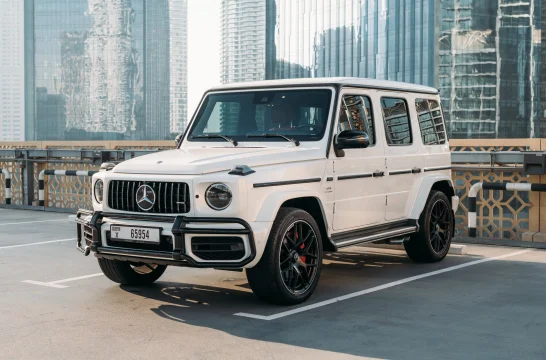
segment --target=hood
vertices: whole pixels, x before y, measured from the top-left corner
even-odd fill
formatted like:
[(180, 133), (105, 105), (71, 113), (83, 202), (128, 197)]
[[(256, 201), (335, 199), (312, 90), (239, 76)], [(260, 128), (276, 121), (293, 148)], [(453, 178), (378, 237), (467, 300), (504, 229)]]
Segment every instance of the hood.
[(180, 149), (161, 151), (122, 162), (115, 167), (111, 172), (118, 173), (142, 174), (187, 175), (198, 175), (231, 170), (235, 165), (246, 165), (253, 167), (313, 160), (324, 158), (325, 154), (317, 148), (285, 147), (200, 147), (198, 148)]

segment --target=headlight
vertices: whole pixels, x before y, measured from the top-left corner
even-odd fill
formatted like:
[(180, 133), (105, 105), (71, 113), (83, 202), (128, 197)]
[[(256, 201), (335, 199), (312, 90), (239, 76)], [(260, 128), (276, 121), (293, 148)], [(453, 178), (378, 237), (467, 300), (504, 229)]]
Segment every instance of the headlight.
[(206, 191), (205, 198), (207, 203), (212, 209), (217, 210), (223, 210), (227, 208), (230, 204), (232, 200), (232, 195), (231, 191), (227, 185), (219, 183), (210, 185)]
[(99, 179), (99, 180), (96, 181), (94, 187), (94, 196), (96, 201), (100, 204), (102, 204), (103, 200), (103, 195), (104, 185), (103, 181)]

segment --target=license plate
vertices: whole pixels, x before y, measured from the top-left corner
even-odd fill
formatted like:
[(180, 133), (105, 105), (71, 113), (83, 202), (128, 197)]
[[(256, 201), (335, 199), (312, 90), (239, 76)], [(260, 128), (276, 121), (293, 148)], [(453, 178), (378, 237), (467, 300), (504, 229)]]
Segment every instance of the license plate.
[(112, 240), (121, 241), (125, 241), (141, 243), (151, 243), (158, 244), (160, 241), (160, 229), (156, 228), (142, 227), (125, 226), (115, 225), (111, 225), (110, 230), (110, 236)]

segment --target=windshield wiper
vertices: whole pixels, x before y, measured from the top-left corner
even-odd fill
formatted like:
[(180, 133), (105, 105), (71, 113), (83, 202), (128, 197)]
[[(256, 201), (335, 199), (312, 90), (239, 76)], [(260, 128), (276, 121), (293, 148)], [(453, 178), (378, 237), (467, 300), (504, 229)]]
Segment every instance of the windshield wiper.
[(286, 136), (281, 134), (276, 134), (266, 133), (264, 134), (247, 134), (246, 137), (249, 138), (281, 138), (291, 142), (298, 146), (300, 145), (300, 142), (297, 140)]
[(227, 136), (218, 134), (207, 134), (203, 135), (191, 136), (192, 139), (207, 139), (220, 138), (225, 140), (233, 144), (233, 146), (237, 146), (238, 144), (239, 143), (235, 140)]

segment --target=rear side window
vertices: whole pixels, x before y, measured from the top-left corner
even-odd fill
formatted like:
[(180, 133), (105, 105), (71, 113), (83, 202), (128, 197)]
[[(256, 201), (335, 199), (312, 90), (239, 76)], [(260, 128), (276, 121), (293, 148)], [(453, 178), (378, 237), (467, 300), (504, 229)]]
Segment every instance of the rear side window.
[(376, 143), (375, 136), (375, 132), (373, 116), (370, 99), (366, 96), (358, 95), (344, 95), (342, 103), (338, 128), (340, 132), (346, 130), (355, 130), (362, 131), (367, 133), (370, 141), (370, 147)]
[(381, 104), (383, 113), (386, 136), (387, 144), (392, 146), (397, 145), (412, 145), (412, 139), (409, 114), (407, 104), (405, 100), (400, 98), (391, 98), (385, 97), (381, 99)]
[(416, 99), (416, 107), (421, 135), (424, 145), (440, 145), (446, 143), (446, 133), (441, 108), (439, 102), (435, 100), (421, 99)]

